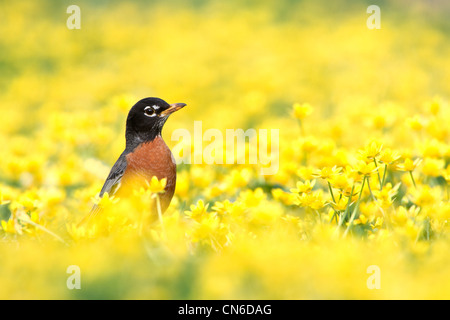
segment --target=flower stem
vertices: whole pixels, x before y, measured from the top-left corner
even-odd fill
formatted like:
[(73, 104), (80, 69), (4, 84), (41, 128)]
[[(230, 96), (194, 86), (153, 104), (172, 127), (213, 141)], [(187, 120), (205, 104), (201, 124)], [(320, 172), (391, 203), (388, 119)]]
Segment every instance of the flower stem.
[(39, 229), (49, 234), (59, 241), (68, 246), (68, 244), (59, 236), (58, 235), (39, 224), (31, 220), (27, 214), (22, 213), (18, 215), (17, 219), (23, 222), (31, 225), (38, 229)]
[(386, 175), (388, 167), (388, 164), (385, 164), (384, 172), (383, 174), (382, 183), (380, 187), (380, 192), (384, 186), (386, 179)]
[(157, 210), (158, 214), (158, 218), (161, 225), (163, 237), (163, 239), (166, 239), (166, 232), (164, 226), (162, 215), (161, 205), (159, 195), (157, 194), (156, 193)]
[(354, 209), (348, 225), (347, 228), (344, 233), (344, 237), (346, 236), (351, 227), (354, 220), (356, 216), (357, 210), (358, 212), (360, 202), (364, 187), (365, 186), (366, 176), (363, 179), (362, 187), (361, 188), (356, 205)]
[(415, 188), (417, 188), (414, 177), (413, 178), (413, 174), (412, 171), (409, 171), (411, 179), (412, 179), (413, 184)]
[(337, 217), (339, 213), (333, 208), (334, 212), (332, 218), (330, 219), (330, 223), (332, 223), (334, 219), (336, 219), (336, 223), (338, 223), (338, 219)]
[(332, 189), (331, 185), (329, 181), (327, 181), (328, 183), (329, 190), (334, 203), (336, 203), (336, 202)]
[(373, 157), (374, 162), (377, 172), (379, 182), (380, 186), (380, 191), (381, 189), (382, 182), (380, 174), (378, 167), (378, 164), (375, 157), (374, 159)]
[(351, 193), (346, 206), (346, 209), (342, 215), (342, 216), (339, 221), (338, 228), (342, 225), (348, 213), (351, 202), (353, 196), (355, 185), (353, 185), (352, 188)]
[(371, 195), (374, 201), (376, 202), (377, 200), (374, 195), (371, 188), (370, 183), (370, 178), (368, 177), (366, 177), (367, 181), (367, 184)]

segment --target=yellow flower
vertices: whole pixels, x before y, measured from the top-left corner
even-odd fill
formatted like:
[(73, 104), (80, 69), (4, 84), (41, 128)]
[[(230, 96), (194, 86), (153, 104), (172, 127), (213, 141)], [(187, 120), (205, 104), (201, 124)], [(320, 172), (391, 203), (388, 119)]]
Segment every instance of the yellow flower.
[(219, 184), (221, 185), (213, 185), (208, 188), (205, 190), (204, 191), (204, 195), (209, 198), (214, 198), (224, 194), (224, 193), (227, 189), (225, 188), (228, 187), (224, 184)]
[(185, 214), (191, 219), (199, 221), (207, 212), (209, 205), (210, 204), (206, 204), (206, 207), (203, 200), (199, 200), (196, 205), (192, 204), (189, 211), (185, 211)]
[(226, 200), (222, 202), (218, 201), (214, 203), (214, 206), (212, 206), (212, 209), (220, 215), (225, 215), (229, 213), (231, 211), (234, 204), (235, 203), (233, 203), (227, 199)]
[(437, 98), (433, 99), (433, 100), (426, 103), (426, 107), (429, 112), (434, 115), (436, 115), (439, 113), (441, 105), (442, 102)]
[(290, 189), (291, 193), (300, 193), (298, 194), (305, 193), (310, 193), (312, 190), (316, 182), (316, 180), (311, 180), (313, 181), (308, 180), (304, 182), (297, 182), (296, 187), (297, 188), (292, 188)]
[(372, 224), (372, 228), (374, 229), (377, 228), (381, 228), (384, 222), (384, 221), (383, 217), (377, 217), (375, 221), (376, 222)]
[(418, 115), (414, 116), (414, 117), (406, 119), (406, 124), (412, 129), (416, 131), (420, 131), (424, 126), (425, 124), (425, 120), (420, 116)]
[(236, 169), (231, 171), (227, 177), (227, 182), (229, 185), (231, 189), (241, 188), (247, 185), (250, 180), (252, 176), (252, 172), (251, 170), (247, 168), (243, 168), (242, 170), (238, 170)]
[(406, 208), (402, 206), (400, 207), (399, 207), (391, 217), (392, 217), (392, 221), (397, 225), (404, 225), (408, 219), (407, 212)]
[(248, 207), (254, 207), (258, 206), (261, 202), (265, 200), (267, 197), (262, 188), (257, 188), (254, 190), (248, 190), (242, 191), (239, 195), (238, 200), (245, 204)]
[(205, 188), (209, 186), (212, 182), (214, 180), (214, 176), (215, 172), (209, 167), (211, 166), (202, 166), (204, 167), (196, 166), (192, 166), (189, 171), (191, 180), (193, 185), (201, 188)]
[(386, 127), (387, 125), (387, 117), (383, 114), (377, 114), (379, 115), (375, 115), (372, 119), (372, 122), (373, 126), (377, 129), (382, 129)]
[(313, 110), (312, 106), (307, 103), (299, 104), (300, 103), (295, 103), (293, 107), (294, 111), (294, 114), (295, 118), (300, 119), (300, 120), (303, 119), (309, 115), (313, 112)]
[(323, 169), (319, 170), (314, 174), (312, 174), (316, 177), (321, 178), (326, 180), (332, 178), (337, 175), (343, 170), (341, 169), (343, 168), (334, 166), (335, 167), (329, 168), (331, 167), (324, 167)]
[(331, 202), (331, 206), (337, 211), (342, 211), (346, 210), (348, 202), (348, 198), (346, 197), (342, 197), (336, 202), (338, 203)]
[(350, 179), (354, 182), (358, 182), (362, 180), (362, 176), (359, 173), (357, 169), (349, 165), (345, 167), (345, 169), (344, 174)]
[(383, 149), (383, 145), (379, 142), (374, 140), (375, 141), (370, 142), (364, 149), (360, 150), (359, 149), (359, 154), (362, 160), (364, 160), (368, 159), (372, 160), (378, 157)]
[(304, 180), (311, 180), (314, 178), (314, 174), (313, 173), (314, 169), (311, 167), (306, 167), (302, 166), (296, 172), (299, 177)]
[(305, 138), (300, 140), (299, 142), (300, 150), (308, 154), (318, 149), (318, 142), (315, 138), (311, 137), (307, 137)]
[(92, 199), (94, 203), (94, 204), (98, 205), (104, 208), (107, 208), (115, 204), (119, 201), (119, 198), (117, 198), (114, 196), (110, 196), (108, 192), (105, 192), (101, 198), (98, 194)]
[(353, 182), (346, 174), (342, 174), (338, 175), (335, 175), (330, 178), (329, 181), (331, 183), (332, 187), (338, 189), (343, 190), (347, 190), (352, 188)]
[(297, 195), (297, 198), (294, 203), (302, 207), (309, 207), (316, 210), (321, 208), (325, 206), (326, 202), (323, 199), (323, 195), (320, 189), (316, 192), (312, 193), (304, 193)]
[(0, 187), (0, 205), (4, 205), (10, 203), (12, 198), (12, 189), (7, 187), (2, 187), (4, 186)]
[(9, 203), (12, 201), (4, 199), (3, 195), (1, 193), (0, 196), (0, 205), (4, 205)]
[(238, 201), (232, 202), (230, 202), (227, 198), (227, 200), (220, 202), (215, 202), (214, 206), (212, 208), (213, 211), (218, 214), (218, 216), (225, 220), (229, 219), (234, 221), (235, 222), (241, 221), (244, 216), (246, 211), (248, 211), (246, 206), (242, 203)]
[(433, 158), (437, 158), (442, 157), (446, 145), (435, 139), (430, 139), (432, 140), (427, 140), (420, 146), (420, 150), (423, 158), (428, 158), (426, 157)]
[(4, 232), (11, 233), (17, 233), (16, 226), (16, 222), (13, 220), (15, 219), (10, 219), (7, 221), (2, 220), (1, 223), (2, 229)]
[(39, 196), (40, 200), (46, 204), (44, 205), (53, 206), (59, 204), (65, 200), (66, 194), (64, 189), (60, 189), (52, 188), (50, 189), (43, 189), (39, 190)]
[(224, 225), (220, 223), (218, 217), (213, 214), (207, 214), (200, 219), (195, 221), (194, 225), (187, 233), (189, 237), (193, 243), (198, 242), (203, 242), (211, 246), (215, 250), (221, 249), (222, 245), (218, 240), (218, 239), (222, 232), (228, 233), (229, 231)]
[(401, 163), (397, 166), (398, 170), (402, 171), (411, 172), (415, 170), (420, 164), (422, 161), (422, 159), (419, 159), (419, 158), (415, 160), (414, 161), (409, 158), (406, 158), (403, 163)]
[(253, 230), (257, 230), (257, 227), (274, 225), (275, 222), (280, 218), (282, 214), (279, 209), (280, 207), (278, 203), (270, 202), (266, 201), (261, 205), (256, 207), (249, 210), (248, 215), (250, 226)]
[(368, 177), (375, 173), (377, 170), (378, 169), (373, 162), (367, 163), (364, 161), (358, 161), (358, 162), (355, 169), (360, 175)]
[(367, 218), (364, 214), (360, 214), (360, 216), (358, 218), (354, 220), (354, 224), (363, 224), (367, 223), (368, 219)]
[(282, 220), (290, 224), (297, 226), (301, 224), (301, 221), (299, 217), (290, 215), (286, 215), (280, 218), (282, 219)]
[(410, 189), (410, 193), (409, 197), (412, 202), (418, 206), (421, 207), (429, 205), (432, 205), (441, 199), (442, 199), (442, 191), (440, 187), (431, 187), (428, 185), (423, 185), (419, 187), (411, 190)]
[(423, 164), (422, 171), (425, 175), (433, 177), (437, 177), (441, 175), (442, 170), (445, 164), (445, 161), (441, 159), (427, 158), (426, 157)]
[(374, 195), (380, 203), (380, 205), (384, 208), (386, 208), (393, 204), (395, 197), (398, 193), (399, 187), (400, 187), (400, 183), (399, 183), (393, 187), (391, 183), (387, 183), (382, 189), (383, 190), (373, 190)]
[(285, 192), (283, 189), (279, 188), (276, 188), (271, 190), (272, 195), (274, 199), (280, 201), (285, 204), (288, 205), (289, 205), (293, 204), (294, 198), (292, 193)]
[(183, 198), (187, 198), (189, 193), (190, 187), (189, 173), (185, 169), (177, 174), (176, 185), (176, 187), (175, 191), (177, 195)]
[(380, 155), (379, 160), (381, 162), (385, 164), (391, 164), (397, 161), (401, 158), (401, 154), (399, 152), (391, 150), (390, 148), (385, 148), (387, 149), (383, 149)]
[(163, 193), (165, 192), (165, 188), (167, 183), (167, 179), (165, 178), (164, 178), (160, 180), (155, 176), (153, 176), (149, 184), (147, 180), (146, 182), (149, 190), (152, 194)]
[(32, 212), (31, 212), (30, 216), (30, 220), (35, 223), (39, 223), (40, 221), (40, 216), (38, 212), (34, 211)]

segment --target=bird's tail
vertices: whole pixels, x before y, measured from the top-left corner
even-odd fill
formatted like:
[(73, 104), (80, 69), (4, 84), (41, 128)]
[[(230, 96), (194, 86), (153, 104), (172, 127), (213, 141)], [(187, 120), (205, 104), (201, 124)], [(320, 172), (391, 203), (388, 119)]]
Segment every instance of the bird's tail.
[(80, 227), (84, 225), (88, 225), (90, 222), (94, 220), (94, 219), (101, 211), (102, 210), (100, 206), (96, 204), (94, 204), (94, 205), (90, 211), (77, 225), (77, 227)]

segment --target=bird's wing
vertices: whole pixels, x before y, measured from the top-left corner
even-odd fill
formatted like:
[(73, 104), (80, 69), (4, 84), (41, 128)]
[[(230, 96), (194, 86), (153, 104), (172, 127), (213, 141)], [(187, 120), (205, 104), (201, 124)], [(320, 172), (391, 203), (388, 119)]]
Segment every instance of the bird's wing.
[[(116, 193), (120, 186), (120, 182), (123, 176), (127, 166), (126, 153), (125, 155), (125, 151), (119, 158), (113, 166), (99, 194), (99, 198), (103, 197), (104, 193), (108, 192), (109, 195), (112, 196)], [(88, 216), (87, 216), (78, 224), (81, 225), (86, 222), (96, 215), (101, 211), (101, 207), (95, 203)]]
[(125, 171), (127, 166), (127, 162), (125, 154), (123, 153), (116, 162), (113, 166), (100, 192), (99, 196), (102, 197), (105, 192), (107, 192), (110, 196), (114, 195), (117, 191), (120, 185), (120, 182)]

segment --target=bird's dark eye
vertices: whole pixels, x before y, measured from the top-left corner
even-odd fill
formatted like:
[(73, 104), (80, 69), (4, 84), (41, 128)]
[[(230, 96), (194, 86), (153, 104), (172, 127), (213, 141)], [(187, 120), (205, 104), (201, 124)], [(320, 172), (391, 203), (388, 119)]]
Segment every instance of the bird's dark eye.
[(144, 110), (144, 114), (147, 116), (152, 117), (156, 115), (156, 112), (154, 108), (150, 106), (146, 106)]

